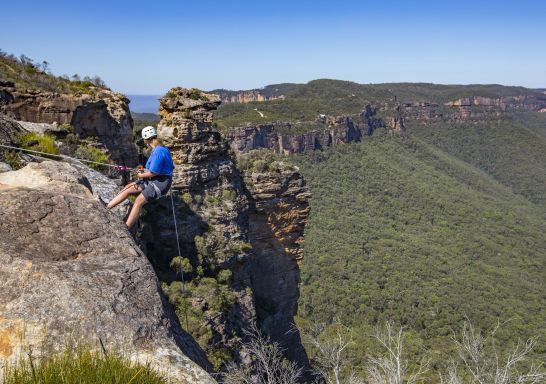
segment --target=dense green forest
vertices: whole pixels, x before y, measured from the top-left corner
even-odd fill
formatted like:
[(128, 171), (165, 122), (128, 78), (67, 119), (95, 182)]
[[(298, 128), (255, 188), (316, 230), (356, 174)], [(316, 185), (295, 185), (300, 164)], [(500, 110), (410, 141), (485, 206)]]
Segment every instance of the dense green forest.
[(440, 121), (428, 124), (413, 122), (408, 123), (408, 129), (418, 137), (450, 154), (483, 170), (505, 185), (510, 187), (516, 193), (523, 195), (533, 202), (545, 206), (546, 202), (546, 117), (545, 113), (528, 112), (516, 114), (507, 118), (496, 120), (473, 120), (462, 123), (456, 123)]
[(422, 357), (431, 358), (433, 371), (440, 369), (452, 347), (451, 336), (458, 331), (467, 317), (480, 329), (489, 330), (499, 321), (508, 321), (497, 334), (501, 348), (510, 348), (518, 339), (536, 335), (542, 338), (534, 354), (543, 360), (546, 352), (546, 257), (544, 189), (546, 143), (530, 130), (511, 121), (482, 125), (463, 124), (416, 127), (405, 137), (388, 137), (380, 132), (360, 143), (336, 146), (324, 151), (315, 151), (292, 157), (307, 179), (312, 193), (311, 214), (305, 233), (305, 256), (301, 271), (301, 295), (299, 303), (299, 324), (303, 327), (312, 322), (341, 323), (352, 327), (355, 341), (348, 352), (354, 366), (360, 366), (368, 353), (375, 353), (378, 345), (369, 337), (375, 325), (390, 319), (406, 328), (408, 356), (415, 365)]
[[(305, 256), (301, 271), (301, 294), (299, 304), (298, 323), (303, 330), (318, 322), (329, 324), (321, 336), (328, 339), (341, 324), (349, 326), (354, 342), (349, 349), (351, 367), (365, 366), (366, 355), (378, 353), (379, 345), (370, 337), (376, 326), (391, 320), (405, 328), (407, 354), (414, 367), (423, 357), (432, 361), (431, 377), (446, 368), (447, 356), (456, 356), (451, 338), (469, 319), (480, 331), (489, 332), (500, 322), (506, 322), (496, 333), (499, 346), (507, 352), (518, 340), (538, 335), (541, 339), (533, 354), (536, 358), (546, 361), (546, 219), (546, 113), (513, 112), (502, 115), (457, 121), (442, 118), (429, 123), (407, 120), (407, 136), (391, 137), (381, 130), (361, 142), (293, 156), (290, 160), (300, 167), (312, 191), (311, 214), (305, 233)], [(269, 96), (286, 95), (284, 100), (224, 105), (218, 111), (216, 120), (220, 128), (255, 123), (289, 121), (292, 134), (317, 129), (315, 118), (320, 114), (353, 116), (361, 112), (366, 102), (393, 107), (398, 103), (425, 101), (441, 104), (462, 97), (477, 96), (492, 97), (533, 94), (531, 89), (493, 85), (376, 84), (367, 85), (331, 80), (317, 80), (304, 84), (282, 84), (266, 87), (262, 92)], [(315, 350), (307, 344), (311, 359), (315, 358)]]
[[(319, 114), (338, 115), (353, 115), (361, 112), (367, 102), (377, 105), (382, 103), (405, 102), (431, 102), (442, 103), (464, 97), (474, 96), (493, 97), (534, 94), (533, 90), (521, 87), (510, 87), (498, 85), (445, 85), (422, 83), (406, 83), (362, 84), (346, 81), (323, 79), (311, 81), (306, 84), (280, 84), (268, 86), (262, 90), (265, 95), (284, 95), (286, 99), (263, 102), (255, 102), (244, 104), (237, 103), (224, 105), (218, 109), (215, 120), (220, 128), (243, 125), (247, 123), (262, 123), (278, 121), (313, 121)], [(263, 113), (263, 117), (258, 113), (256, 109)]]

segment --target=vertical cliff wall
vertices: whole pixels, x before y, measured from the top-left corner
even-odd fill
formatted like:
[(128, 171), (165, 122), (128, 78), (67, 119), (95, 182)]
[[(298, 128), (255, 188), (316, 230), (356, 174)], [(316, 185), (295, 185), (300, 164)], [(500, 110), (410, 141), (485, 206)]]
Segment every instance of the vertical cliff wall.
[[(163, 199), (148, 207), (143, 217), (144, 225), (140, 237), (146, 253), (158, 271), (164, 290), (175, 307), (182, 325), (197, 339), (216, 369), (222, 369), (224, 363), (233, 360), (241, 364), (251, 364), (252, 358), (240, 344), (246, 337), (244, 333), (256, 324), (274, 341), (278, 341), (286, 350), (286, 356), (307, 368), (308, 361), (297, 332), (292, 331), (297, 308), (299, 273), (297, 262), (302, 259), (303, 230), (308, 212), (308, 194), (302, 176), (293, 168), (287, 167), (284, 172), (240, 173), (230, 152), (228, 143), (212, 126), (212, 113), (220, 103), (218, 96), (184, 88), (173, 88), (160, 102), (161, 121), (158, 127), (158, 134), (171, 151), (176, 165), (173, 187), (177, 223), (180, 231), (181, 258), (177, 258), (177, 248), (169, 199)], [(178, 261), (185, 267), (185, 287), (181, 287)]]
[(93, 89), (92, 93), (84, 94), (62, 94), (50, 92), (16, 89), (13, 83), (3, 82), (0, 86), (0, 112), (16, 120), (35, 123), (59, 124), (70, 124), (74, 127), (74, 131), (82, 138), (95, 137), (103, 144), (108, 151), (112, 160), (119, 164), (136, 165), (137, 159), (137, 150), (133, 140), (133, 122), (128, 106), (129, 100), (121, 94), (105, 89)]
[(246, 170), (245, 175), (245, 184), (251, 194), (249, 216), (249, 240), (252, 246), (252, 256), (249, 266), (251, 284), (256, 300), (256, 308), (259, 322), (263, 331), (269, 335), (272, 340), (278, 342), (286, 351), (286, 356), (304, 367), (309, 365), (306, 353), (301, 344), (300, 336), (295, 326), (294, 317), (297, 313), (300, 277), (299, 264), (303, 262), (304, 229), (308, 219), (310, 194), (303, 178), (296, 167), (277, 162), (275, 169), (260, 171)]
[(235, 91), (224, 91), (221, 90), (217, 91), (212, 91), (218, 94), (223, 104), (237, 103), (263, 102), (277, 100), (281, 100), (285, 98), (284, 95), (267, 95), (259, 90)]
[[(255, 322), (255, 312), (252, 293), (249, 287), (245, 266), (248, 261), (248, 202), (241, 177), (228, 153), (228, 145), (212, 127), (212, 112), (220, 103), (218, 96), (182, 88), (174, 88), (160, 102), (161, 121), (158, 127), (159, 136), (171, 151), (176, 166), (173, 181), (173, 189), (177, 223), (179, 228), (182, 254), (178, 256), (170, 199), (163, 199), (148, 208), (144, 218), (145, 223), (141, 237), (146, 253), (156, 268), (163, 283), (164, 289), (175, 308), (183, 326), (198, 340), (216, 369), (221, 369), (226, 361), (250, 362), (249, 357), (244, 350), (239, 349), (239, 343), (244, 336), (244, 330)], [(175, 266), (181, 263), (185, 271), (185, 286), (181, 287), (179, 269)]]
[(303, 129), (300, 123), (280, 122), (267, 124), (251, 125), (243, 127), (237, 127), (228, 129), (225, 135), (235, 153), (246, 152), (253, 149), (267, 148), (282, 154), (291, 154), (320, 149), (334, 145), (360, 141), (365, 136), (371, 136), (376, 129), (385, 127), (390, 134), (403, 134), (405, 130), (404, 118), (401, 108), (390, 110), (387, 117), (380, 117), (378, 113), (380, 109), (367, 104), (361, 114), (356, 117), (319, 115), (310, 128), (304, 133), (300, 133)]

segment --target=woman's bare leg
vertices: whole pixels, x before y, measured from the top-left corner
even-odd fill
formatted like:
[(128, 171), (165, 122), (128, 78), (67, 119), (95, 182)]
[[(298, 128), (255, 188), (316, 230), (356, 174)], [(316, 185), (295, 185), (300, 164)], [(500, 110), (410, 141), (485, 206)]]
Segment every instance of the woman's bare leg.
[(108, 203), (107, 208), (109, 209), (113, 208), (125, 200), (129, 195), (136, 194), (141, 192), (136, 183), (130, 183), (113, 199)]
[(141, 209), (144, 204), (146, 204), (146, 200), (144, 196), (141, 193), (135, 200), (135, 201), (126, 222), (127, 227), (130, 228), (135, 224), (139, 216)]

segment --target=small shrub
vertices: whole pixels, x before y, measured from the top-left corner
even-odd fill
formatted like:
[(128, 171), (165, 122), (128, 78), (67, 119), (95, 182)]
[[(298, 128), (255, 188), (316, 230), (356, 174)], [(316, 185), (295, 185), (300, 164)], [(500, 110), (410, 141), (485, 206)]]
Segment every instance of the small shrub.
[(78, 135), (74, 133), (70, 133), (65, 137), (64, 142), (69, 145), (78, 145), (80, 144), (80, 140), (79, 135)]
[(4, 153), (3, 158), (3, 162), (4, 162), (10, 166), (13, 170), (17, 170), (21, 168), (22, 168), (23, 164), (20, 157), (18, 153), (14, 151), (9, 151)]
[(250, 251), (252, 249), (252, 245), (249, 243), (239, 241), (235, 241), (230, 244), (229, 249), (230, 252), (236, 254)]
[(95, 92), (96, 88), (95, 84), (90, 81), (74, 81), (70, 83), (70, 86), (73, 91), (77, 93), (89, 94), (93, 94)]
[(181, 266), (184, 273), (191, 273), (193, 272), (193, 268), (189, 259), (188, 258), (184, 258), (180, 256), (177, 256), (172, 259), (169, 266), (177, 272), (179, 273)]
[(229, 284), (231, 280), (232, 276), (232, 272), (231, 271), (226, 269), (219, 272), (217, 276), (217, 281), (222, 284)]
[(209, 100), (207, 96), (203, 94), (202, 94), (200, 90), (196, 88), (191, 88), (188, 93), (188, 97), (193, 100), (200, 100), (207, 101)]
[(167, 98), (173, 98), (177, 96), (177, 90), (180, 88), (174, 88), (170, 90), (165, 94), (166, 99)]
[(255, 171), (259, 172), (263, 172), (267, 170), (267, 162), (264, 160), (256, 160), (252, 165), (252, 170)]
[(189, 205), (193, 202), (193, 198), (192, 198), (191, 194), (186, 192), (182, 195), (182, 199), (185, 204)]
[(217, 197), (213, 195), (207, 193), (205, 196), (205, 200), (208, 204), (212, 205), (216, 205), (220, 203), (221, 202), (220, 198)]
[(46, 153), (54, 155), (58, 155), (60, 153), (59, 149), (55, 143), (55, 138), (50, 135), (42, 135), (34, 133), (29, 133), (21, 136), (20, 141), (21, 141), (21, 145), (24, 149), (28, 149)]
[(231, 201), (235, 200), (236, 196), (236, 191), (226, 189), (222, 191), (222, 199)]
[(198, 255), (202, 257), (204, 256), (206, 257), (210, 256), (210, 251), (207, 246), (205, 238), (201, 236), (195, 236), (194, 240), (197, 250)]
[(74, 133), (74, 128), (71, 124), (65, 123), (61, 124), (59, 126), (60, 129), (64, 129), (69, 132), (72, 133)]
[[(96, 148), (88, 146), (79, 146), (76, 151), (76, 157), (81, 159), (86, 160), (103, 163), (109, 163), (110, 160), (108, 155), (102, 151)], [(102, 166), (98, 164), (89, 163), (90, 167), (96, 170), (104, 170), (108, 167)]]
[(203, 202), (203, 199), (201, 195), (194, 195), (194, 197), (193, 198), (196, 204), (199, 205)]
[(225, 364), (233, 359), (233, 354), (229, 349), (223, 348), (219, 348), (211, 351), (208, 356), (211, 363), (215, 371), (219, 371), (223, 366)]

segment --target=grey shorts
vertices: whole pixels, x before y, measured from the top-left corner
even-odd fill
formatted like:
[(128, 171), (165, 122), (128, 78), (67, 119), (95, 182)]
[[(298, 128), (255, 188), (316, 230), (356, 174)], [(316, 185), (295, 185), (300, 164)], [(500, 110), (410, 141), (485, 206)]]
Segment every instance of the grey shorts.
[(136, 182), (137, 186), (138, 186), (147, 202), (153, 201), (158, 199), (162, 196), (166, 195), (170, 188), (172, 183), (172, 178), (167, 176), (155, 176), (157, 177), (147, 179), (143, 179)]

